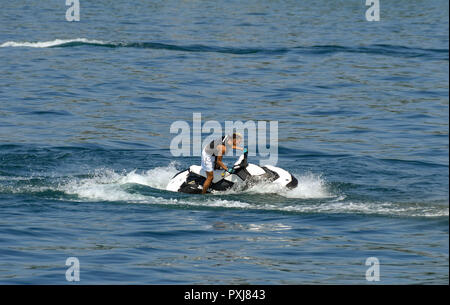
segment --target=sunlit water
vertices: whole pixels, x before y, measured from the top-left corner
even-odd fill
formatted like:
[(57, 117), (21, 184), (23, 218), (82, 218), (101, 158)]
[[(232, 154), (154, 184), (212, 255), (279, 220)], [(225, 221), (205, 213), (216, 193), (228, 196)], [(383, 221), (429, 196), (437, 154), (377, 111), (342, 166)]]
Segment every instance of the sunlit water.
[[(448, 1), (381, 1), (381, 22), (366, 22), (364, 1), (344, 1), (337, 6), (327, 1), (304, 2), (296, 1), (154, 1), (150, 2), (116, 1), (81, 1), (81, 22), (65, 21), (65, 1), (51, 0), (32, 5), (26, 1), (3, 2), (0, 11), (0, 283), (66, 284), (67, 257), (77, 257), (80, 262), (80, 284), (122, 283), (127, 284), (366, 284), (367, 257), (380, 259), (380, 284), (448, 284)], [(203, 121), (278, 121), (278, 165), (294, 174), (300, 182), (297, 188), (289, 190), (261, 183), (243, 192), (232, 191), (205, 196), (174, 193), (164, 190), (171, 176), (193, 164), (200, 164), (199, 157), (173, 157), (170, 152), (170, 125), (179, 119), (192, 124), (193, 112), (201, 113)], [(259, 155), (249, 159), (258, 164)]]

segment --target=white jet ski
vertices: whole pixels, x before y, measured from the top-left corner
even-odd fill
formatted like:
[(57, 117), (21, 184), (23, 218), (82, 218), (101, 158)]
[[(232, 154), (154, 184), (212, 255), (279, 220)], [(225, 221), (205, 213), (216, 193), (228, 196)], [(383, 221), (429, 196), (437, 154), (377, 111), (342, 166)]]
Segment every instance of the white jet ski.
[[(285, 170), (277, 167), (268, 165), (261, 167), (254, 164), (249, 164), (247, 160), (248, 151), (239, 157), (233, 167), (234, 170), (232, 174), (222, 170), (214, 170), (214, 178), (207, 192), (215, 191), (217, 192), (229, 190), (233, 187), (243, 190), (259, 182), (269, 182), (291, 189), (297, 187), (298, 181), (295, 177)], [(198, 194), (202, 192), (203, 184), (206, 179), (206, 173), (199, 165), (192, 165), (187, 169), (176, 174), (170, 181), (166, 188), (168, 191), (179, 192), (194, 194)]]

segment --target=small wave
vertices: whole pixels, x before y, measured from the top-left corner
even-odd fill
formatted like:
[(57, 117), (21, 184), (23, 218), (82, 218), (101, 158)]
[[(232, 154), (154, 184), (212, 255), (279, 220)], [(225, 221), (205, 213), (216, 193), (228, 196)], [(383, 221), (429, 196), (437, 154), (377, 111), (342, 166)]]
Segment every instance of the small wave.
[(218, 53), (241, 54), (266, 53), (283, 53), (288, 51), (288, 49), (282, 48), (275, 49), (253, 48), (220, 47), (214, 46), (207, 46), (199, 44), (191, 45), (179, 45), (151, 42), (107, 42), (99, 40), (91, 40), (84, 38), (78, 38), (74, 39), (56, 39), (52, 41), (38, 42), (21, 42), (9, 41), (0, 45), (0, 47), (22, 47), (43, 48), (68, 47), (83, 46), (81, 45), (115, 48), (132, 48), (155, 49), (160, 49), (173, 51), (192, 52), (214, 52)]
[(294, 52), (301, 55), (324, 55), (342, 53), (356, 53), (411, 58), (418, 57), (441, 60), (448, 60), (448, 49), (430, 49), (415, 47), (379, 44), (355, 47), (351, 46), (327, 45), (302, 46), (269, 48), (251, 47), (237, 47), (209, 46), (200, 44), (186, 45), (181, 45), (152, 42), (108, 42), (100, 40), (94, 40), (83, 38), (77, 38), (73, 39), (56, 39), (51, 41), (39, 42), (23, 42), (7, 41), (0, 45), (0, 47), (21, 47), (44, 48), (88, 46), (115, 48), (133, 48), (156, 49), (185, 52), (208, 52), (240, 55), (251, 54), (261, 54), (276, 55), (290, 52)]
[(39, 48), (62, 47), (66, 46), (87, 45), (108, 45), (105, 42), (97, 40), (89, 40), (85, 38), (77, 38), (75, 39), (56, 39), (52, 41), (38, 42), (21, 42), (9, 41), (4, 43), (0, 45), (0, 47), (24, 47)]
[(306, 47), (307, 46), (296, 47), (297, 52), (305, 54), (320, 55), (326, 54), (347, 53), (356, 53), (377, 55), (409, 58), (420, 57), (434, 59), (448, 60), (448, 49), (428, 49), (422, 48), (401, 46), (395, 45), (376, 44), (373, 45), (353, 47), (334, 45), (321, 45)]

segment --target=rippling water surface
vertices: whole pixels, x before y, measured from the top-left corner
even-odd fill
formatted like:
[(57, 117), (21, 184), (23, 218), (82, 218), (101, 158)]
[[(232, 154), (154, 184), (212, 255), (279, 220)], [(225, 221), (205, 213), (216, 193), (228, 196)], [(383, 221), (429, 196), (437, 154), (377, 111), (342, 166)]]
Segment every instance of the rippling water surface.
[[(380, 284), (448, 284), (448, 169), (448, 1), (381, 1), (381, 22), (367, 22), (364, 1), (329, 2), (285, 1), (81, 1), (81, 22), (67, 22), (65, 0), (49, 0), (31, 4), (27, 1), (2, 2), (0, 13), (0, 284), (66, 284), (67, 257), (79, 258), (82, 284), (120, 283), (127, 284), (366, 284), (367, 257), (380, 259)], [(292, 191), (259, 184), (244, 192), (205, 196), (173, 193), (164, 190), (171, 176), (192, 164), (200, 164), (199, 157), (173, 157), (170, 152), (170, 125), (179, 119), (192, 124), (193, 112), (202, 114), (202, 121), (278, 121), (278, 165), (295, 174), (300, 185)]]

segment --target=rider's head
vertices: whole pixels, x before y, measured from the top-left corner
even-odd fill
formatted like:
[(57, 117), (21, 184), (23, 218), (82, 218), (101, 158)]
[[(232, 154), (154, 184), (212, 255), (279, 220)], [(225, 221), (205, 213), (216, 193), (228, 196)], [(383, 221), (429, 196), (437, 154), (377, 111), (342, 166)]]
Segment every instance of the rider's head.
[(233, 146), (239, 145), (242, 140), (242, 135), (240, 133), (236, 132), (232, 134), (233, 135), (229, 137), (229, 141), (232, 142), (229, 144), (235, 145)]

